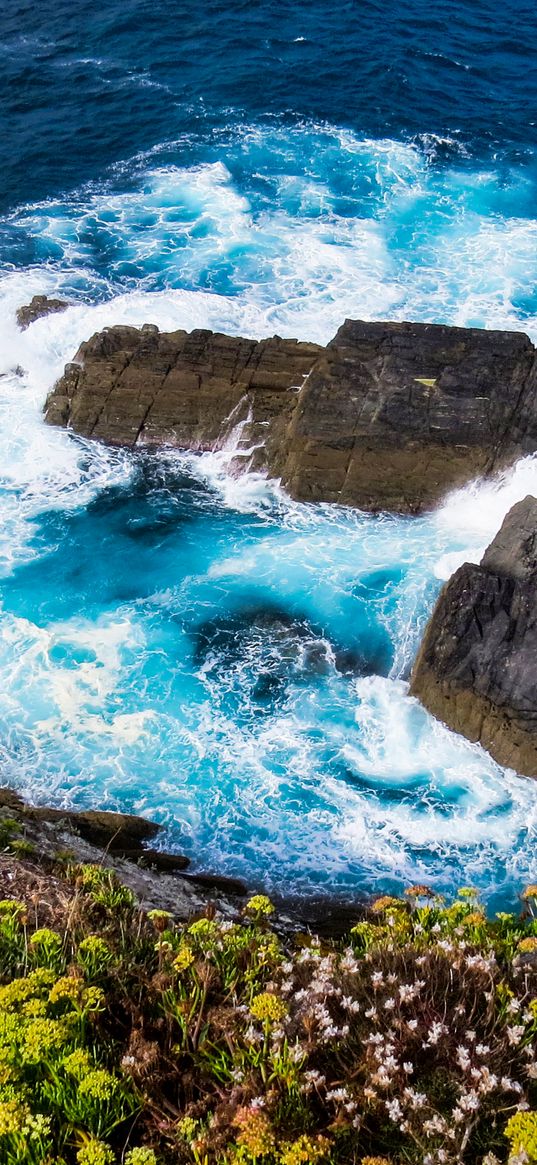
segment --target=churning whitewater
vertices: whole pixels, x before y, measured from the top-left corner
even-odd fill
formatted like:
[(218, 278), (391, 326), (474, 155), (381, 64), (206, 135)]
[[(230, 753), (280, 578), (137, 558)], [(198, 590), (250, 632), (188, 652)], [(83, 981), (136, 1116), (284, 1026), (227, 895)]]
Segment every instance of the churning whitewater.
[(200, 293), (127, 294), (92, 307), (79, 305), (35, 323), (23, 334), (16, 328), (13, 308), (38, 287), (57, 288), (64, 274), (39, 272), (4, 277), (2, 411), (2, 611), (0, 629), (2, 768), (11, 783), (31, 799), (78, 806), (96, 804), (145, 813), (166, 825), (164, 843), (188, 852), (196, 863), (286, 892), (344, 892), (425, 880), (444, 887), (469, 879), (492, 890), (493, 901), (506, 902), (522, 880), (535, 876), (531, 847), (537, 808), (537, 785), (500, 769), (481, 749), (448, 732), (407, 695), (406, 676), (440, 583), (463, 559), (477, 559), (514, 500), (537, 488), (537, 463), (529, 458), (502, 482), (468, 488), (425, 519), (374, 517), (332, 506), (292, 504), (273, 483), (254, 476), (236, 480), (226, 474), (226, 452), (198, 458), (113, 452), (45, 427), (40, 413), (47, 390), (82, 339), (104, 325), (122, 320), (264, 332), (264, 317), (246, 319), (235, 298)]
[[(297, 16), (296, 5), (284, 4), (276, 38), (272, 4), (240, 4), (240, 29), (221, 0), (207, 0), (202, 20), (191, 14), (181, 63), (170, 49), (169, 7), (132, 0), (115, 13), (57, 0), (44, 34), (16, 2), (0, 42), (6, 90), (4, 190), (0, 202), (0, 748), (2, 779), (33, 801), (141, 812), (165, 825), (161, 844), (189, 854), (195, 867), (241, 877), (274, 893), (314, 895), (399, 890), (415, 880), (446, 889), (472, 881), (494, 907), (510, 905), (523, 882), (536, 880), (537, 784), (500, 768), (482, 750), (446, 730), (408, 696), (408, 676), (424, 626), (443, 580), (464, 560), (478, 561), (512, 503), (537, 489), (537, 459), (526, 459), (500, 481), (468, 487), (427, 517), (408, 519), (291, 502), (276, 483), (255, 475), (236, 480), (227, 471), (233, 448), (200, 457), (113, 451), (46, 427), (41, 416), (46, 394), (82, 341), (106, 325), (155, 323), (164, 329), (206, 327), (253, 338), (280, 335), (326, 343), (347, 316), (525, 330), (537, 341), (537, 166), (530, 131), (518, 114), (528, 103), (527, 37), (504, 49), (500, 25), (487, 31), (495, 68), (480, 67), (481, 20), (464, 4), (448, 21), (435, 0), (429, 8), (446, 54), (437, 54), (427, 18), (389, 20), (371, 4), (338, 6), (316, 0)], [(69, 310), (17, 329), (15, 311), (40, 292), (68, 298)], [(337, 71), (326, 54), (327, 36), (339, 54)]]

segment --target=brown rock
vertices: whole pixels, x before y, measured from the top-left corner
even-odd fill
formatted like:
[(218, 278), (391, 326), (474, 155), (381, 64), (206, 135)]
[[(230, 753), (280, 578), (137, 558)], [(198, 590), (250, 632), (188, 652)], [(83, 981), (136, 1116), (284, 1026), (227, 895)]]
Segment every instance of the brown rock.
[(77, 433), (115, 445), (182, 448), (196, 452), (234, 446), (234, 469), (256, 468), (280, 477), (294, 498), (341, 502), (365, 509), (415, 513), (434, 505), (447, 491), (479, 475), (494, 472), (537, 447), (537, 365), (534, 347), (524, 334), (405, 323), (369, 323), (347, 320), (327, 348), (277, 337), (259, 342), (204, 331), (161, 333), (154, 326), (109, 328), (83, 344), (48, 398), (45, 417), (49, 423), (67, 425)]
[(66, 301), (58, 299), (49, 298), (45, 295), (37, 295), (32, 298), (30, 303), (19, 308), (16, 313), (17, 322), (22, 331), (28, 328), (34, 321), (44, 316), (66, 310), (69, 305)]
[(128, 852), (132, 857), (135, 852), (138, 856), (147, 854), (143, 843), (155, 837), (161, 829), (159, 825), (144, 818), (133, 815), (96, 810), (67, 811), (58, 809), (24, 806), (25, 816), (36, 821), (58, 822), (63, 821), (69, 829), (74, 829), (82, 837), (91, 844), (115, 853)]
[(47, 400), (46, 421), (55, 424), (66, 424), (81, 435), (98, 438), (112, 445), (155, 447), (167, 446), (198, 451), (211, 450), (222, 445), (236, 426), (243, 422), (242, 448), (264, 442), (266, 427), (292, 406), (295, 394), (321, 350), (318, 346), (279, 338), (258, 342), (205, 331), (162, 333), (148, 324), (142, 330), (126, 327), (109, 328), (84, 343)]
[(478, 741), (501, 763), (529, 776), (537, 776), (537, 499), (529, 497), (512, 508), (479, 565), (463, 564), (442, 590), (427, 629), (412, 675), (411, 690), (432, 713), (453, 729), (473, 741)]
[(225, 876), (221, 876), (212, 874), (200, 873), (192, 874), (184, 874), (183, 878), (201, 889), (207, 890), (213, 893), (219, 893), (221, 892), (239, 897), (245, 897), (248, 893), (248, 889), (246, 885), (242, 880)]
[[(369, 323), (347, 320), (317, 363), (300, 394), (288, 436), (288, 451), (283, 467), (283, 478), (293, 496), (309, 500), (329, 500), (351, 504), (363, 509), (417, 512), (438, 502), (446, 492), (479, 475), (494, 471), (525, 451), (537, 447), (537, 420), (531, 399), (535, 383), (535, 351), (529, 339), (522, 334), (405, 323)], [(522, 415), (529, 397), (531, 404), (528, 418)]]

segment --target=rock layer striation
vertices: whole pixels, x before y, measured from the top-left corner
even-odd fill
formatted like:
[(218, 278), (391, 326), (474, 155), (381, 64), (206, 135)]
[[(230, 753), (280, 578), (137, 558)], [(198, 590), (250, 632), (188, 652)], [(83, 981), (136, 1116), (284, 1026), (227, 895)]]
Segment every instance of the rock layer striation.
[(473, 741), (480, 742), (499, 762), (527, 775), (537, 776), (537, 499), (529, 496), (512, 508), (479, 565), (466, 563), (458, 569), (442, 590), (427, 629), (413, 670), (411, 690), (431, 712), (451, 728)]
[(447, 491), (479, 475), (494, 472), (537, 447), (537, 365), (535, 348), (524, 334), (406, 323), (369, 323), (347, 320), (327, 347), (274, 337), (260, 342), (205, 331), (161, 333), (155, 326), (107, 328), (84, 343), (47, 399), (46, 420), (110, 444), (137, 447), (171, 447), (194, 451), (229, 449), (237, 469), (258, 469), (279, 477), (294, 498), (341, 502), (368, 510), (413, 513), (432, 507)]

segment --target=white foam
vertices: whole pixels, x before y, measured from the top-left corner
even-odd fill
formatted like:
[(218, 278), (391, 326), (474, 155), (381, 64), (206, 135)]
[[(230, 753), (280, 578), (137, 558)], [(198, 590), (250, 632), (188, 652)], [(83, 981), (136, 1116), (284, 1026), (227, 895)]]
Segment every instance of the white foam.
[[(516, 216), (517, 199), (528, 202), (527, 177), (513, 170), (508, 193), (493, 171), (464, 169), (438, 170), (430, 162), (433, 144), (463, 147), (456, 140), (425, 137), (418, 143), (363, 139), (341, 128), (306, 124), (293, 128), (245, 126), (226, 145), (230, 164), (212, 160), (195, 166), (156, 166), (158, 147), (133, 162), (131, 168), (140, 168), (138, 187), (125, 193), (107, 189), (82, 193), (70, 203), (52, 202), (24, 209), (12, 218), (18, 229), (50, 242), (64, 254), (54, 270), (87, 279), (92, 292), (107, 280), (91, 267), (102, 246), (108, 259), (109, 294), (126, 281), (133, 266), (139, 269), (138, 286), (162, 287), (164, 300), (175, 304), (168, 288), (224, 283), (231, 289), (225, 305), (221, 301), (220, 326), (240, 328), (255, 336), (272, 332), (326, 342), (345, 317), (411, 319), (505, 328), (519, 328), (518, 303), (537, 282), (537, 219)], [(537, 313), (529, 306), (523, 326), (537, 338)], [(346, 174), (348, 193), (342, 198), (333, 174)], [(268, 184), (267, 197), (260, 197), (255, 185), (261, 179)], [(243, 172), (240, 182), (234, 177), (236, 156)], [(202, 297), (197, 317), (210, 305)], [(174, 150), (169, 143), (160, 150), (165, 156)]]
[[(294, 503), (261, 474), (235, 479), (227, 473), (249, 418), (232, 417), (225, 449), (184, 462), (218, 491), (223, 505), (266, 522), (266, 537), (238, 538), (199, 575), (152, 596), (172, 614), (200, 601), (212, 612), (215, 593), (241, 596), (241, 587), (301, 605), (301, 616), (343, 635), (355, 613), (354, 598), (368, 573), (401, 567), (405, 578), (392, 584), (397, 601), (376, 599), (375, 614), (396, 647), (391, 679), (341, 680), (325, 638), (326, 678), (319, 688), (290, 687), (287, 704), (264, 720), (238, 723), (225, 707), (239, 673), (221, 682), (213, 666), (181, 672), (181, 694), (171, 706), (160, 693), (157, 709), (146, 707), (130, 677), (130, 661), (147, 651), (145, 615), (118, 605), (114, 613), (90, 622), (76, 616), (45, 627), (5, 612), (1, 626), (3, 682), (0, 704), (6, 765), (27, 773), (27, 791), (36, 796), (44, 773), (58, 802), (93, 798), (151, 809), (167, 821), (187, 821), (195, 839), (203, 831), (205, 863), (257, 873), (262, 843), (264, 866), (307, 880), (319, 873), (354, 885), (360, 869), (397, 878), (443, 877), (447, 862), (484, 862), (491, 875), (498, 855), (512, 881), (533, 870), (531, 844), (537, 813), (537, 787), (502, 771), (478, 748), (449, 733), (411, 701), (399, 677), (407, 672), (434, 590), (429, 580), (446, 578), (461, 560), (478, 560), (513, 502), (537, 489), (537, 458), (528, 458), (494, 482), (478, 483), (452, 495), (434, 515), (411, 522)], [(269, 174), (273, 196), (261, 206), (235, 184), (231, 163), (149, 169), (130, 193), (82, 192), (77, 205), (54, 204), (28, 209), (16, 219), (29, 233), (42, 231), (64, 250), (60, 263), (3, 275), (0, 285), (0, 453), (2, 468), (0, 563), (4, 573), (37, 553), (32, 541), (37, 517), (44, 509), (82, 507), (105, 485), (129, 482), (131, 458), (44, 427), (41, 414), (45, 394), (85, 338), (108, 325), (153, 322), (166, 329), (205, 327), (260, 338), (272, 332), (323, 341), (331, 337), (345, 316), (439, 319), (516, 327), (516, 292), (537, 279), (536, 222), (479, 211), (480, 196), (496, 197), (494, 174), (444, 172), (441, 182), (428, 165), (428, 149), (394, 142), (361, 141), (345, 131), (309, 126), (296, 131), (295, 148), (334, 151), (331, 164), (356, 165), (355, 216), (342, 213), (328, 173)], [(79, 293), (82, 282), (97, 300), (36, 321), (25, 333), (15, 327), (15, 309), (37, 293)], [(118, 250), (117, 269), (110, 277), (94, 270), (84, 237), (95, 223), (111, 232)], [(194, 286), (215, 255), (225, 258), (230, 294), (155, 285), (178, 278)], [(244, 149), (262, 148), (280, 157), (289, 146), (284, 134), (253, 131), (244, 133)], [(130, 292), (117, 281), (122, 262), (144, 263), (148, 281)], [(75, 667), (62, 666), (60, 648), (81, 654)], [(336, 756), (348, 775), (346, 780), (330, 768)], [(524, 324), (537, 336), (535, 318)]]
[(474, 482), (450, 495), (436, 513), (433, 520), (439, 532), (446, 538), (454, 537), (464, 543), (463, 548), (439, 559), (437, 567), (437, 577), (444, 578), (463, 561), (479, 562), (485, 549), (497, 532), (510, 508), (529, 494), (537, 497), (537, 454), (522, 459), (511, 469), (490, 480)]

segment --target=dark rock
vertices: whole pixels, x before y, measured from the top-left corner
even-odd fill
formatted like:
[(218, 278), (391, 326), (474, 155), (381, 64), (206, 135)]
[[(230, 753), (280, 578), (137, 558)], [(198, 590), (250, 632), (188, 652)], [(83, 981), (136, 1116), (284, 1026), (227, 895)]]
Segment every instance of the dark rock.
[(534, 347), (524, 334), (407, 323), (369, 323), (347, 320), (326, 348), (276, 337), (259, 342), (204, 331), (161, 333), (153, 326), (108, 328), (85, 342), (47, 399), (46, 421), (71, 427), (77, 433), (115, 445), (183, 448), (194, 451), (228, 448), (233, 469), (258, 469), (280, 477), (294, 498), (348, 503), (366, 509), (413, 513), (434, 505), (448, 491), (479, 475), (493, 473), (537, 447), (537, 365)]
[(339, 940), (344, 937), (348, 937), (350, 929), (366, 916), (367, 908), (367, 901), (364, 896), (353, 901), (338, 900), (327, 896), (310, 899), (293, 898), (280, 902), (275, 898), (276, 904), (281, 906), (297, 917), (299, 928), (313, 933), (326, 940)]
[(16, 313), (17, 322), (21, 330), (25, 330), (35, 321), (44, 316), (66, 310), (69, 305), (68, 302), (58, 299), (49, 298), (45, 295), (35, 295), (29, 304), (20, 307)]
[(535, 349), (524, 334), (407, 323), (366, 323), (347, 319), (316, 364), (300, 394), (289, 431), (282, 475), (293, 496), (307, 500), (331, 500), (355, 505), (363, 509), (416, 512), (439, 501), (447, 491), (479, 475), (495, 471), (522, 453), (537, 448), (537, 412), (533, 398), (536, 376)]
[(411, 690), (431, 712), (450, 727), (473, 741), (478, 741), (501, 763), (527, 775), (537, 776), (537, 499), (528, 497), (512, 508), (479, 565), (465, 564), (458, 569), (442, 591), (428, 626), (412, 675)]
[(18, 823), (21, 835), (31, 844), (30, 864), (55, 869), (59, 857), (68, 852), (74, 862), (99, 864), (115, 870), (123, 883), (132, 889), (144, 907), (169, 910), (177, 919), (187, 919), (204, 913), (209, 897), (223, 916), (236, 919), (240, 917), (245, 886), (236, 879), (202, 874), (191, 877), (182, 872), (189, 863), (188, 858), (143, 847), (142, 842), (153, 837), (161, 828), (154, 823), (131, 815), (98, 811), (66, 811), (27, 805), (18, 794), (8, 788), (0, 788), (0, 820), (6, 816)]
[(160, 830), (160, 826), (144, 818), (128, 814), (100, 811), (83, 811), (73, 812), (57, 809), (34, 807), (28, 806), (25, 811), (28, 816), (36, 821), (41, 820), (63, 822), (91, 844), (115, 853), (127, 851), (131, 854), (146, 855), (142, 842), (154, 838)]
[(190, 874), (182, 875), (190, 883), (213, 892), (222, 892), (226, 894), (242, 897), (248, 895), (248, 889), (245, 883), (238, 879), (224, 876), (219, 876), (211, 874), (200, 873)]
[(23, 800), (16, 792), (7, 787), (0, 787), (0, 810), (7, 810), (11, 812), (22, 812), (25, 807)]
[(190, 865), (190, 861), (186, 856), (159, 851), (151, 848), (131, 848), (121, 845), (110, 850), (113, 854), (117, 854), (129, 861), (140, 862), (147, 866), (160, 872), (171, 873), (178, 871), (183, 871)]
[(275, 338), (259, 342), (204, 331), (163, 333), (147, 325), (141, 330), (129, 327), (110, 327), (83, 344), (50, 396), (45, 409), (48, 423), (67, 424), (77, 433), (116, 445), (160, 446), (167, 445), (196, 451), (217, 449), (242, 424), (242, 448), (264, 443), (266, 424), (288, 411), (299, 388), (321, 349), (316, 345)]
[[(18, 794), (8, 788), (0, 788), (0, 823), (6, 818), (19, 824), (20, 835), (30, 843), (30, 853), (22, 857), (7, 853), (0, 854), (0, 896), (8, 896), (10, 890), (8, 882), (3, 888), (4, 871), (13, 863), (29, 872), (43, 870), (52, 875), (66, 859), (79, 863), (99, 864), (116, 872), (122, 883), (131, 889), (146, 910), (159, 909), (170, 911), (178, 921), (204, 916), (209, 906), (224, 917), (237, 922), (243, 918), (244, 900), (249, 890), (240, 879), (201, 872), (186, 875), (183, 870), (186, 858), (140, 847), (137, 843), (147, 836), (147, 826), (153, 833), (159, 828), (152, 823), (129, 815), (54, 810), (46, 807), (37, 808), (26, 804)], [(311, 913), (307, 900), (281, 898), (274, 924), (277, 932), (285, 934), (308, 928), (313, 918), (324, 918), (326, 933), (339, 933), (340, 920), (359, 917), (359, 911), (326, 899), (313, 903)], [(85, 818), (97, 817), (102, 839), (110, 837), (111, 818), (124, 829), (125, 848), (118, 850), (83, 837)], [(130, 851), (126, 843), (129, 837), (135, 841)], [(113, 836), (122, 836), (116, 829)]]
[(161, 826), (145, 818), (133, 815), (99, 810), (86, 810), (76, 811), (29, 805), (13, 790), (6, 787), (0, 789), (0, 810), (7, 810), (19, 815), (24, 822), (59, 825), (75, 833), (90, 844), (114, 854), (120, 854), (133, 860), (143, 857), (148, 863), (166, 865), (168, 869), (183, 869), (190, 864), (188, 858), (178, 855), (169, 855), (147, 848), (144, 843), (154, 838), (161, 830)]

